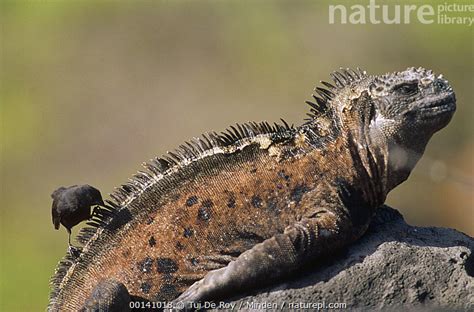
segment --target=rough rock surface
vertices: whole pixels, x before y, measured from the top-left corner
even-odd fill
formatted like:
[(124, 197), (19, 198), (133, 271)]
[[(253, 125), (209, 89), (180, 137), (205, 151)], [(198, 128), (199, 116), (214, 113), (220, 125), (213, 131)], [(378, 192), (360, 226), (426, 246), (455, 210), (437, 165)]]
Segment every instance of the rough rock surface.
[(287, 280), (276, 286), (253, 292), (244, 297), (235, 298), (231, 303), (244, 310), (253, 311), (276, 307), (271, 304), (276, 304), (279, 311), (283, 303), (283, 310), (315, 310), (308, 306), (288, 305), (292, 303), (346, 303), (349, 310), (364, 311), (370, 310), (398, 311), (402, 308), (407, 311), (474, 311), (474, 238), (452, 229), (429, 227), (417, 227), (406, 224), (398, 211), (388, 207), (382, 207), (378, 212), (366, 234), (356, 243), (343, 252), (324, 262), (314, 263), (297, 276)]

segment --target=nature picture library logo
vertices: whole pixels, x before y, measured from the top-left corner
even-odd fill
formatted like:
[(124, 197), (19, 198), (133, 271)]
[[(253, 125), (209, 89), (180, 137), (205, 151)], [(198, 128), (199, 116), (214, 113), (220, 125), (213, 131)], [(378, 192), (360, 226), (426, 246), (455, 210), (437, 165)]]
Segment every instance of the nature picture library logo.
[(355, 4), (335, 4), (329, 5), (329, 23), (332, 24), (338, 23), (343, 24), (408, 24), (412, 23), (431, 24), (456, 25), (461, 25), (472, 26), (474, 22), (474, 4), (465, 4), (449, 2), (445, 2), (437, 4), (423, 4), (423, 2), (413, 3), (403, 3), (394, 1), (381, 3), (374, 0), (369, 0), (367, 4), (366, 0)]

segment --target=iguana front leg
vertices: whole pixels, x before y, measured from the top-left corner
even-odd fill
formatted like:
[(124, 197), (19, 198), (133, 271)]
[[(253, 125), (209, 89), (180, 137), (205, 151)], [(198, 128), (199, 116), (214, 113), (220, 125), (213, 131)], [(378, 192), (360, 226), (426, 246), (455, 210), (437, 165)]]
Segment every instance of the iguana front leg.
[(81, 311), (104, 311), (111, 312), (128, 311), (130, 310), (129, 305), (131, 299), (127, 289), (122, 283), (116, 280), (112, 279), (105, 279), (100, 282), (93, 290), (91, 294), (87, 299)]
[(302, 264), (323, 254), (331, 253), (352, 241), (354, 230), (351, 222), (345, 217), (326, 210), (319, 210), (318, 212), (286, 228), (283, 234), (278, 234), (267, 240), (242, 253), (236, 260), (229, 263), (226, 267), (209, 272), (203, 279), (195, 283), (174, 301), (188, 303), (220, 298), (226, 295), (233, 294), (241, 290), (250, 288), (256, 285), (267, 284), (291, 273), (298, 269)]

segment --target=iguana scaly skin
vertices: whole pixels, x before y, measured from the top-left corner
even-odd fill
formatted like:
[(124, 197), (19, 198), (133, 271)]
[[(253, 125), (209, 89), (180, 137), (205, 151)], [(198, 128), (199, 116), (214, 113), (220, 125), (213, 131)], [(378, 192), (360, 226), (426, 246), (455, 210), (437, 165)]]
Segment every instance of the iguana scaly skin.
[(310, 117), (302, 126), (294, 127), (287, 124), (249, 123), (235, 126), (220, 134), (212, 132), (183, 145), (165, 157), (152, 160), (126, 184), (112, 194), (109, 203), (114, 209), (99, 208), (90, 227), (83, 229), (78, 238), (84, 246), (81, 254), (76, 257), (68, 255), (61, 261), (53, 278), (49, 309), (53, 311), (106, 308), (113, 310), (130, 299), (157, 301), (200, 301), (221, 298), (258, 285), (268, 284), (291, 274), (304, 264), (337, 251), (360, 237), (366, 229), (376, 208), (384, 202), (388, 192), (406, 179), (423, 152), (428, 141), (433, 134), (448, 124), (455, 110), (455, 95), (447, 81), (422, 68), (410, 68), (405, 71), (373, 77), (360, 70), (342, 70), (331, 74), (335, 85), (324, 82), (325, 88), (316, 88), (315, 103), (307, 102), (311, 107)]

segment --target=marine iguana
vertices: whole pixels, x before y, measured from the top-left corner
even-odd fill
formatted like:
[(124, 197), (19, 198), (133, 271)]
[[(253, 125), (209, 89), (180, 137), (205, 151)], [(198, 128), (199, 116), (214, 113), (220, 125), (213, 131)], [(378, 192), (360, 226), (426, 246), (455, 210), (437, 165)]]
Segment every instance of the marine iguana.
[(59, 264), (52, 281), (49, 311), (127, 307), (126, 302), (133, 300), (192, 302), (218, 299), (258, 285), (268, 284), (291, 274), (309, 262), (337, 251), (363, 235), (377, 207), (383, 204), (388, 192), (406, 179), (424, 151), (426, 145), (433, 134), (448, 124), (456, 108), (454, 91), (446, 80), (423, 68), (410, 68), (404, 71), (374, 77), (361, 70), (342, 69), (331, 74), (333, 83), (321, 82), (324, 86), (316, 88), (309, 116), (301, 126), (295, 127), (284, 123), (271, 125), (267, 122), (238, 124), (219, 134), (211, 132), (182, 145), (175, 151), (144, 164), (146, 171), (140, 171), (127, 183), (118, 188), (107, 202), (113, 209), (99, 208), (89, 225), (77, 236), (84, 248), (79, 256), (66, 255)]

